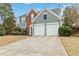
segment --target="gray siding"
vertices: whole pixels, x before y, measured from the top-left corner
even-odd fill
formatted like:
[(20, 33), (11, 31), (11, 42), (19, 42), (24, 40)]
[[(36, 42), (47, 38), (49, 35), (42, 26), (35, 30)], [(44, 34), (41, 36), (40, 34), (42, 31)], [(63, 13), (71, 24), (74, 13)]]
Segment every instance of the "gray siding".
[(52, 9), (51, 11), (57, 14), (58, 15), (59, 15), (61, 11), (60, 8), (55, 8), (57, 9)]
[(46, 10), (44, 10), (42, 14), (35, 20), (35, 23), (44, 23), (45, 22), (43, 14), (44, 13), (46, 12), (47, 14), (47, 18), (46, 22), (49, 23), (54, 22), (58, 22), (58, 18), (57, 17)]

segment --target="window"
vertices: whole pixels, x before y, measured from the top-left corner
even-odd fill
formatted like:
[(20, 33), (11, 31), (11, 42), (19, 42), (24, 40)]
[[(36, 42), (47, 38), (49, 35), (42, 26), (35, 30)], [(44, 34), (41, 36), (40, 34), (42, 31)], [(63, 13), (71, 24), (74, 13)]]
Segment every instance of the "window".
[(47, 18), (47, 13), (44, 13), (44, 20), (48, 19)]

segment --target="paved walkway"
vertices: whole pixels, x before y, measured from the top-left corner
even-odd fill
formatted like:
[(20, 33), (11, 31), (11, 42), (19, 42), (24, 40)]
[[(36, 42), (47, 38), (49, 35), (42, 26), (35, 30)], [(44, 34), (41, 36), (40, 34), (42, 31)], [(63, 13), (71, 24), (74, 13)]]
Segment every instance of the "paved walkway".
[(9, 55), (14, 56), (21, 56), (19, 55), (24, 56), (26, 56), (24, 55), (29, 56), (29, 55), (32, 56), (55, 56), (53, 55), (57, 56), (61, 56), (59, 55), (64, 56), (64, 55), (67, 56), (67, 54), (62, 44), (61, 43), (60, 39), (58, 37), (54, 37), (48, 36), (47, 37), (41, 36), (34, 36), (32, 37), (31, 37), (27, 39), (22, 40), (14, 43), (10, 44), (0, 47), (0, 55), (5, 56), (11, 56)]

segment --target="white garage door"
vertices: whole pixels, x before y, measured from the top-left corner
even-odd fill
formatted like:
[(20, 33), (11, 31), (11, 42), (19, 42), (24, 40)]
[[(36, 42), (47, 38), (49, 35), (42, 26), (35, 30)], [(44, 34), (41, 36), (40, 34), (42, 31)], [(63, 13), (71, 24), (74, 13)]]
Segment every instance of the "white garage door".
[(42, 36), (46, 34), (43, 32), (45, 32), (44, 28), (44, 24), (34, 24), (34, 35), (42, 35)]
[(49, 35), (58, 35), (58, 31), (59, 25), (58, 23), (50, 23), (46, 25), (46, 34)]
[[(46, 26), (46, 34), (47, 36), (52, 35), (58, 35), (58, 33), (59, 23), (55, 22), (57, 23), (47, 23)], [(34, 35), (45, 35), (45, 24), (35, 24), (34, 27)]]

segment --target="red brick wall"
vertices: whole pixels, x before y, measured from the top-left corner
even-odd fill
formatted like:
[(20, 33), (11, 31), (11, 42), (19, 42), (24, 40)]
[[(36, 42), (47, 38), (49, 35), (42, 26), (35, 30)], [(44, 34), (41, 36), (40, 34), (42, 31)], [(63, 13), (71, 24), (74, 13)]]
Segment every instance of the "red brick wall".
[(33, 10), (27, 15), (26, 19), (27, 25), (27, 30), (26, 28), (28, 35), (29, 33), (31, 21), (30, 16), (31, 18), (31, 14), (34, 14), (35, 17), (37, 15), (35, 11)]

